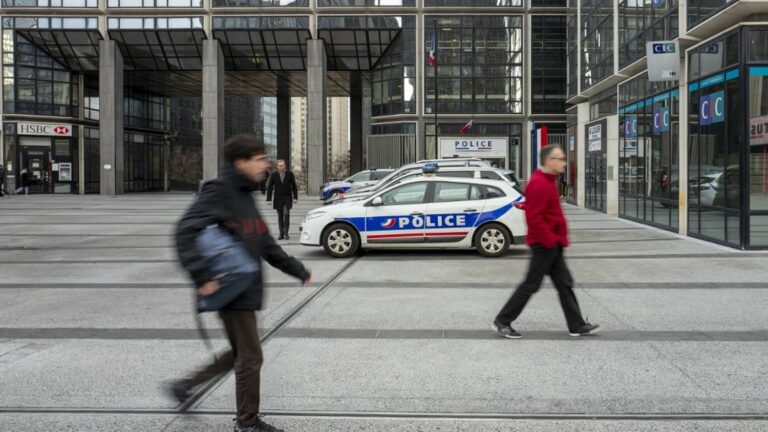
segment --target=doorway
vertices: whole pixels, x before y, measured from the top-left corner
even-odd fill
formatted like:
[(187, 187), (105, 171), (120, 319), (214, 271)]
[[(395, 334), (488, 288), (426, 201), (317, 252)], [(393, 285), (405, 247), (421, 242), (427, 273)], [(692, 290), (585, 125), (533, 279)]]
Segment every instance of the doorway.
[(17, 185), (21, 185), (20, 179), (21, 171), (26, 168), (29, 180), (29, 194), (42, 194), (53, 193), (53, 181), (51, 159), (51, 138), (22, 137), (20, 148), (19, 178)]

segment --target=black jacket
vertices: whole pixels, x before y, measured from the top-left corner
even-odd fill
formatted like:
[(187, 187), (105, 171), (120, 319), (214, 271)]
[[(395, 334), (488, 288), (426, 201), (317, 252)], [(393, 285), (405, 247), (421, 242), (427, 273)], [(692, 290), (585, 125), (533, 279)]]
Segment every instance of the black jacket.
[[(285, 171), (284, 181), (281, 182), (279, 172), (275, 171), (270, 177), (267, 189), (267, 201), (273, 201), (273, 209), (280, 209), (284, 207), (290, 209), (292, 208), (293, 200), (298, 200), (298, 191), (293, 173), (289, 171)], [(271, 199), (274, 191), (274, 200)]]
[[(200, 231), (213, 224), (221, 225), (242, 241), (249, 254), (262, 265), (262, 258), (274, 267), (303, 281), (307, 279), (310, 275), (300, 261), (286, 254), (269, 233), (266, 223), (261, 217), (251, 193), (258, 189), (258, 183), (253, 182), (230, 166), (226, 168), (219, 177), (206, 183), (198, 197), (178, 223), (176, 237), (178, 255), (182, 265), (189, 273), (198, 287), (213, 279), (214, 275), (198, 253), (196, 247), (196, 237)], [(263, 290), (263, 281), (261, 276), (253, 287), (238, 298), (225, 309), (233, 310), (258, 310), (262, 308)]]

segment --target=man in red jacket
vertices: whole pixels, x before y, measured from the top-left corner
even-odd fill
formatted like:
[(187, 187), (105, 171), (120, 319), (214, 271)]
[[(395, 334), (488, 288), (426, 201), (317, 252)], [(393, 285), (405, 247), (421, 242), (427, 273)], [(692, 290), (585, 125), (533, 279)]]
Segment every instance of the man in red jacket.
[(588, 323), (583, 319), (573, 288), (573, 280), (565, 262), (563, 251), (569, 244), (566, 220), (562, 211), (557, 185), (557, 179), (566, 169), (566, 160), (564, 152), (558, 146), (546, 146), (541, 149), (540, 156), (541, 168), (532, 175), (525, 191), (526, 201), (526, 219), (528, 230), (526, 241), (532, 250), (532, 257), (526, 279), (517, 289), (499, 313), (491, 326), (501, 336), (514, 339), (523, 337), (511, 327), (511, 323), (518, 317), (533, 294), (538, 291), (545, 275), (549, 275), (558, 291), (561, 305), (565, 315), (570, 335), (575, 336), (589, 335), (597, 332), (599, 326)]

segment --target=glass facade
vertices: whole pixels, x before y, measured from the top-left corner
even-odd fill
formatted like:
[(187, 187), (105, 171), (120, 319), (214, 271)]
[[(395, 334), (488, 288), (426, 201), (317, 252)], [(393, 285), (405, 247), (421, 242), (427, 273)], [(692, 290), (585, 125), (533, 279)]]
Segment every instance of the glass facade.
[(84, 158), (85, 162), (84, 169), (84, 189), (86, 194), (98, 194), (100, 190), (100, 129), (87, 127), (84, 130)]
[(111, 8), (199, 8), (203, 7), (203, 0), (108, 0), (108, 7)]
[(646, 41), (673, 40), (679, 36), (679, 23), (678, 0), (657, 0), (653, 1), (637, 0), (622, 0), (619, 4), (619, 67), (623, 68), (646, 56)]
[(30, 114), (69, 117), (74, 117), (78, 115), (78, 77), (19, 34), (11, 30), (4, 30), (3, 35), (4, 54), (3, 59), (3, 74), (4, 108), (5, 112), (17, 114)]
[[(431, 40), (437, 28), (436, 46), (436, 66), (429, 66), (428, 55), (425, 55), (425, 113), (435, 113), (435, 104), (440, 114), (465, 113), (513, 114), (522, 113), (523, 87), (523, 16), (511, 16), (442, 16), (427, 20), (425, 28), (426, 54), (430, 51)], [(435, 101), (435, 85), (438, 89), (438, 97)]]
[(126, 88), (124, 94), (124, 125), (127, 127), (132, 127), (152, 129), (165, 129), (165, 121), (164, 108), (165, 98), (162, 96), (145, 93), (130, 88)]
[(424, 0), (425, 7), (518, 7), (523, 5), (523, 0)]
[(584, 131), (586, 152), (584, 169), (585, 175), (585, 207), (602, 212), (606, 212), (607, 208), (607, 147), (608, 143), (607, 136), (607, 120), (604, 119), (593, 123), (587, 124)]
[(567, 90), (566, 23), (566, 15), (533, 15), (531, 19), (532, 40), (531, 45), (531, 113), (548, 113), (561, 114), (565, 112), (565, 103)]
[(693, 28), (713, 15), (718, 11), (733, 3), (733, 0), (688, 0), (687, 4), (688, 26), (689, 29)]
[(569, 0), (566, 29), (567, 35), (566, 43), (567, 49), (566, 57), (567, 61), (567, 98), (569, 99), (578, 94), (579, 76), (578, 58), (579, 58), (578, 42), (579, 34), (577, 0)]
[(416, 56), (414, 43), (416, 18), (412, 16), (402, 16), (403, 30), (386, 50), (371, 72), (372, 100), (372, 116), (380, 116), (402, 114), (412, 114), (416, 112)]
[(124, 188), (125, 192), (163, 191), (165, 165), (164, 146), (164, 140), (162, 135), (158, 135), (132, 132), (125, 132), (124, 137), (124, 161), (125, 165), (124, 178)]
[[(698, 236), (739, 247), (743, 246), (742, 229), (742, 171), (740, 137), (743, 128), (742, 117), (737, 114), (741, 111), (742, 103), (738, 68), (718, 69), (715, 65), (724, 65), (728, 54), (727, 37), (695, 50), (690, 56), (689, 93), (689, 143), (688, 147), (689, 191), (689, 233)], [(729, 115), (734, 115), (734, 119), (729, 121)], [(736, 36), (738, 42), (738, 33), (729, 36)], [(738, 63), (738, 54), (734, 61)]]
[(3, 0), (1, 5), (5, 8), (11, 8), (15, 7), (26, 8), (33, 8), (37, 7), (42, 8), (46, 8), (50, 7), (55, 8), (98, 8), (98, 0)]
[(320, 7), (363, 7), (380, 6), (384, 7), (389, 6), (411, 7), (415, 6), (415, 0), (317, 0), (317, 5)]
[(622, 106), (619, 112), (619, 214), (624, 217), (637, 220), (675, 231), (679, 224), (679, 208), (678, 204), (679, 186), (678, 146), (679, 134), (679, 92), (675, 85), (663, 83), (650, 83), (646, 73), (621, 85), (619, 95)]
[(212, 0), (212, 6), (215, 7), (304, 7), (304, 8), (309, 6), (309, 0)]
[(578, 173), (579, 167), (577, 151), (579, 145), (578, 118), (577, 110), (575, 107), (568, 110), (566, 128), (567, 126), (567, 143), (566, 156), (567, 160), (566, 177), (566, 201), (572, 204), (576, 204), (578, 195)]
[(614, 64), (614, 15), (613, 0), (584, 0), (581, 5), (581, 80), (582, 89), (586, 89), (613, 74)]

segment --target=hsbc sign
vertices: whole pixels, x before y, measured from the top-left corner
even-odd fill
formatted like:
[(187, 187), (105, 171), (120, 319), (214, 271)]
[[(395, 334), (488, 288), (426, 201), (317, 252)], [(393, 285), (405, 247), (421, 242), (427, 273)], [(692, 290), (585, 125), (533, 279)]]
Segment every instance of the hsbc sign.
[(72, 137), (72, 124), (35, 123), (19, 122), (17, 125), (17, 135), (48, 136)]

